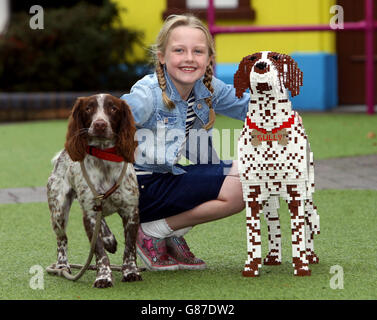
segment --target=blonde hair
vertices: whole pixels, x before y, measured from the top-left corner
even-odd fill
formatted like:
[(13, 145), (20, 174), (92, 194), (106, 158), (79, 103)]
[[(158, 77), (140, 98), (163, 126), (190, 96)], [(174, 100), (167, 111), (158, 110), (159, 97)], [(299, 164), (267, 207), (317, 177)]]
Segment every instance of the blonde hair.
[[(174, 102), (170, 100), (166, 93), (166, 81), (163, 66), (157, 58), (157, 53), (160, 52), (164, 54), (166, 49), (170, 33), (175, 28), (182, 26), (187, 26), (199, 29), (205, 34), (208, 46), (208, 53), (211, 60), (206, 69), (203, 81), (204, 84), (211, 93), (215, 92), (212, 86), (213, 66), (213, 59), (215, 52), (212, 36), (207, 28), (199, 19), (192, 15), (185, 14), (183, 15), (171, 15), (167, 17), (157, 37), (156, 42), (152, 49), (158, 82), (162, 92), (162, 98), (165, 105), (170, 109), (175, 108)], [(209, 114), (209, 121), (203, 128), (209, 130), (213, 125), (215, 121), (215, 113), (213, 109), (211, 97), (204, 99), (210, 109)]]

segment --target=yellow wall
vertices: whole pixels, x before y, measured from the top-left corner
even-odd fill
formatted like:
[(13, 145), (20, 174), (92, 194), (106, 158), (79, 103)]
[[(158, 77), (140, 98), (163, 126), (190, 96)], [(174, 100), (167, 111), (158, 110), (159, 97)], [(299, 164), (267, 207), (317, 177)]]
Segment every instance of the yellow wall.
[[(335, 32), (287, 32), (285, 33), (273, 33), (217, 35), (216, 40), (217, 62), (224, 63), (230, 63), (239, 62), (241, 58), (253, 52), (264, 50), (270, 50), (289, 54), (293, 52), (322, 52), (335, 53)], [(256, 19), (251, 23), (245, 20), (223, 21), (216, 21), (220, 25), (253, 25), (257, 26), (272, 25), (317, 24), (328, 24), (330, 20), (330, 7), (335, 4), (336, 0), (251, 0), (252, 5), (256, 13)], [(163, 22), (161, 16), (166, 7), (166, 0), (112, 0), (128, 10), (122, 14), (122, 20), (125, 26), (136, 28), (144, 32), (144, 45), (135, 49), (135, 54), (139, 57), (145, 56), (146, 49), (153, 43)]]
[(121, 13), (122, 22), (124, 26), (144, 31), (143, 46), (136, 46), (134, 55), (140, 57), (145, 57), (148, 49), (154, 42), (161, 27), (163, 22), (162, 15), (166, 7), (166, 0), (111, 0), (117, 3), (121, 9), (125, 7), (126, 11)]

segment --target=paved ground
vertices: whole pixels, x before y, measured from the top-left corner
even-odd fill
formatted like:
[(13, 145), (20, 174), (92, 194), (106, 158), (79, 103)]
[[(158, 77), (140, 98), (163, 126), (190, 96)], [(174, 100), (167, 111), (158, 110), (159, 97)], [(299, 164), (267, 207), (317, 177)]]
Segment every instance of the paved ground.
[[(319, 160), (315, 162), (315, 171), (316, 177), (315, 181), (316, 185), (316, 189), (362, 189), (377, 190), (377, 155), (369, 155), (367, 156), (342, 158)], [(33, 188), (0, 189), (0, 203), (46, 202), (46, 187), (35, 187)]]
[(316, 189), (362, 189), (377, 190), (377, 155), (369, 155), (367, 156), (356, 157), (338, 158), (315, 161), (315, 177)]
[(0, 203), (17, 203), (40, 202), (47, 202), (46, 187), (34, 187), (32, 188), (24, 188), (4, 189), (0, 189)]

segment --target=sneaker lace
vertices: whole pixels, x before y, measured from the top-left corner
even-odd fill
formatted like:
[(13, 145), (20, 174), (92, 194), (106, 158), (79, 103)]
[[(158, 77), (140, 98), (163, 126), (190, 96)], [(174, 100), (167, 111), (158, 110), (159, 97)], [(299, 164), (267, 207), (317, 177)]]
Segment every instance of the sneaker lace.
[(185, 240), (183, 237), (178, 237), (180, 238), (177, 238), (178, 245), (181, 249), (182, 253), (186, 256), (191, 258), (195, 258), (194, 254), (192, 253)]

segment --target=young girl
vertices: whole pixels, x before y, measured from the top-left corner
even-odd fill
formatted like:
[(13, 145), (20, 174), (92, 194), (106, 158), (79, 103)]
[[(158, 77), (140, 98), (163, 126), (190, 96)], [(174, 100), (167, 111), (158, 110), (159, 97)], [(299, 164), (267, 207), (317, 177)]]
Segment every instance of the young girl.
[[(166, 20), (157, 38), (155, 47), (156, 69), (155, 73), (144, 77), (133, 86), (130, 93), (122, 96), (130, 106), (138, 129), (137, 134), (139, 145), (135, 166), (137, 172), (140, 194), (139, 204), (141, 225), (138, 232), (137, 251), (149, 270), (205, 269), (206, 265), (204, 261), (195, 257), (182, 236), (195, 225), (229, 216), (244, 210), (244, 204), (236, 161), (224, 162), (219, 160), (213, 148), (210, 131), (215, 119), (215, 112), (241, 120), (245, 119), (250, 96), (247, 92), (240, 100), (236, 97), (234, 87), (226, 84), (212, 76), (213, 72), (212, 64), (215, 53), (213, 41), (208, 29), (196, 17), (189, 15), (171, 15)], [(194, 164), (182, 167), (177, 162), (181, 153)]]

